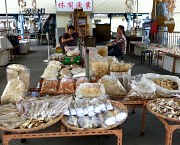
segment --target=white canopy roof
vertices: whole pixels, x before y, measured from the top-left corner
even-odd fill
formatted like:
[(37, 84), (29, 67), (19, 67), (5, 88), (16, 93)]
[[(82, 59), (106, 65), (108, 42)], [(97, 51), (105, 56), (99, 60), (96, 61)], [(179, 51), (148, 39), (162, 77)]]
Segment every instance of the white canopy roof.
[[(125, 0), (93, 0), (93, 13), (122, 13), (126, 12)], [(36, 0), (37, 4), (37, 8), (45, 8), (46, 13), (56, 13), (56, 9), (55, 0)], [(139, 2), (139, 13), (150, 13), (152, 9), (152, 1), (154, 0), (138, 0)], [(6, 0), (7, 2), (8, 14), (15, 14), (19, 13), (19, 11), (18, 0)], [(5, 14), (5, 0), (1, 0), (0, 11), (1, 14)], [(26, 8), (32, 8), (32, 0), (25, 0), (27, 4)], [(137, 5), (134, 5), (134, 11), (132, 12), (136, 13), (137, 11)]]
[[(126, 12), (126, 8), (125, 1), (127, 0), (94, 0), (93, 3), (93, 13), (124, 13)], [(141, 13), (151, 13), (153, 4), (153, 0), (138, 0), (138, 12)], [(137, 13), (137, 1), (136, 3), (133, 7), (133, 13)]]
[[(125, 13), (126, 11), (125, 0), (93, 0), (93, 13)], [(37, 8), (45, 8), (46, 13), (52, 14), (53, 12), (55, 15), (56, 11), (56, 7), (55, 0), (36, 0), (37, 2)], [(152, 10), (153, 0), (138, 0), (138, 12), (141, 13), (151, 13)], [(7, 2), (7, 6), (8, 10), (7, 9), (8, 14), (15, 14), (19, 13), (19, 11), (18, 0), (6, 0)], [(0, 9), (0, 14), (5, 14), (5, 0), (2, 0), (1, 0)], [(32, 8), (32, 0), (25, 0), (27, 4), (26, 8)], [(178, 8), (180, 5), (180, 1), (178, 0), (176, 0), (176, 7), (175, 12), (180, 12), (180, 9)], [(133, 13), (137, 13), (137, 1), (136, 3), (133, 7)], [(66, 0), (68, 1), (70, 0)]]
[[(54, 14), (56, 13), (55, 0), (36, 0), (37, 6), (37, 8), (45, 8), (45, 12), (49, 14)], [(18, 14), (20, 10), (19, 8), (18, 1), (19, 0), (6, 0), (7, 2), (7, 13), (10, 14)], [(5, 12), (5, 0), (1, 0), (0, 9), (0, 14), (5, 14), (6, 10)], [(32, 8), (32, 0), (25, 0), (27, 5), (26, 8)]]

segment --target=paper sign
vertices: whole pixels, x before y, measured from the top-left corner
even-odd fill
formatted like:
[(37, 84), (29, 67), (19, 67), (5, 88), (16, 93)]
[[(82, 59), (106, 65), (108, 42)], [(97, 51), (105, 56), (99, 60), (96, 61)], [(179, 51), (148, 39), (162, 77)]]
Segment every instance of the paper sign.
[(92, 0), (56, 0), (56, 8), (57, 12), (73, 12), (75, 8), (76, 10), (78, 7), (78, 9), (82, 8), (84, 10), (82, 11), (87, 11), (91, 12), (92, 10)]

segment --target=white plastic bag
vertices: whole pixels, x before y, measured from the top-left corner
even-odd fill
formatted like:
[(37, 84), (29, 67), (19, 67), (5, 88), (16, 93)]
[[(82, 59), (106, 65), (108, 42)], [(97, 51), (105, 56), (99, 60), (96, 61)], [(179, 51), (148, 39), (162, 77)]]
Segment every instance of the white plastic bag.
[[(146, 73), (148, 74), (143, 74), (142, 77), (142, 79), (145, 78), (149, 79), (151, 81), (155, 84), (157, 93), (158, 95), (164, 97), (168, 97), (172, 95), (173, 94), (180, 94), (180, 81), (179, 77), (175, 76), (167, 75), (163, 75), (151, 73)], [(168, 89), (167, 84), (172, 84), (172, 85), (174, 84), (178, 86), (176, 88), (178, 89), (173, 90), (173, 85), (172, 87), (171, 85), (172, 89)], [(155, 83), (158, 80), (163, 82), (159, 84)], [(168, 82), (170, 81), (171, 83)]]

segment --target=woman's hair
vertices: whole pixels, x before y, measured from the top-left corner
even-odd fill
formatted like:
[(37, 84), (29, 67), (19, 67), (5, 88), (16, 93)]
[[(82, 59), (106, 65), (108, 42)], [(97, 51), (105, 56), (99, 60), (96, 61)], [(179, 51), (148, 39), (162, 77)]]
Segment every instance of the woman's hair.
[(122, 31), (125, 36), (125, 33), (124, 26), (120, 25), (118, 26)]
[(69, 25), (68, 30), (70, 29), (75, 30), (75, 27), (74, 26), (70, 26)]

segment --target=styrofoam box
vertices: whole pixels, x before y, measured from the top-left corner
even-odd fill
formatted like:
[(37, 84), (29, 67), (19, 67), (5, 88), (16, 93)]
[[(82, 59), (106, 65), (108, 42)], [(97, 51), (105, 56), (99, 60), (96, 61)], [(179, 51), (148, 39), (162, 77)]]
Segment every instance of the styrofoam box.
[(164, 69), (171, 72), (176, 73), (180, 73), (180, 58), (176, 58), (175, 67), (175, 72), (173, 72), (173, 69), (174, 57), (166, 56), (165, 54), (164, 58), (163, 69)]
[(0, 50), (3, 50), (7, 48), (7, 46), (6, 39), (8, 38), (2, 37), (0, 37)]
[(28, 53), (30, 50), (30, 42), (26, 41), (22, 41), (19, 43), (20, 49), (20, 53)]
[(138, 56), (141, 56), (141, 52), (144, 50), (148, 50), (143, 47), (139, 47), (135, 46), (134, 49), (134, 54)]
[[(153, 63), (154, 65), (159, 67), (162, 68), (163, 68), (164, 59), (164, 55), (162, 55), (156, 56), (158, 55), (154, 53)], [(158, 58), (157, 59), (157, 57), (158, 57)]]
[(9, 63), (8, 52), (9, 51), (2, 51), (4, 52), (0, 52), (0, 66), (4, 66), (8, 64)]

